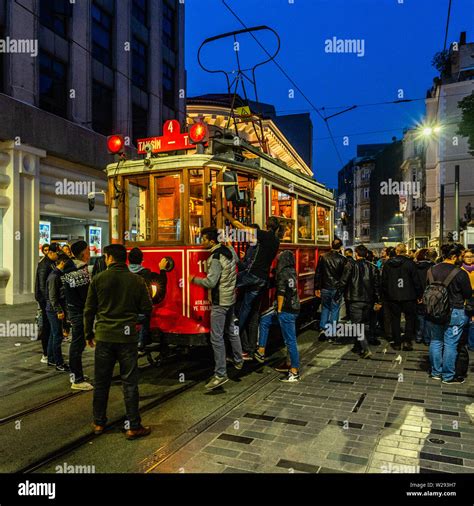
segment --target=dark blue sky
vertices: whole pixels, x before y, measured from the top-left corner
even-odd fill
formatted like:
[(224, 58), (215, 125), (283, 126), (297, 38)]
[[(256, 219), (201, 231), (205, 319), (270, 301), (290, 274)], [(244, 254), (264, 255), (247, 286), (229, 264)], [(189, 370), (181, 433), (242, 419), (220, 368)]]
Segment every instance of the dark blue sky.
[[(281, 49), (277, 59), (316, 107), (328, 107), (326, 116), (339, 111), (330, 107), (397, 100), (398, 90), (403, 90), (404, 98), (424, 98), (436, 72), (431, 63), (433, 55), (443, 47), (448, 0), (398, 0), (294, 0), (293, 5), (287, 0), (227, 0), (228, 4), (240, 17), (247, 26), (268, 25), (277, 31), (281, 38)], [(403, 128), (412, 125), (422, 117), (424, 109), (423, 99), (412, 103), (363, 107), (329, 120), (339, 151), (344, 163), (354, 156), (357, 144), (387, 142), (394, 136), (401, 138)], [(242, 27), (220, 0), (186, 0), (186, 65), (188, 76), (188, 96), (225, 91), (225, 82), (222, 77), (204, 73), (197, 64), (197, 49), (205, 38)], [(316, 179), (332, 187), (337, 185), (337, 171), (342, 167), (323, 122), (296, 90), (294, 98), (288, 98), (288, 90), (293, 87), (273, 63), (269, 63), (257, 71), (260, 100), (272, 104), (283, 113), (311, 111), (314, 128), (314, 149), (313, 168)], [(474, 0), (453, 0), (448, 38), (448, 43), (459, 40), (460, 31), (467, 31), (468, 42), (474, 41)], [(360, 39), (364, 41), (365, 53), (363, 57), (352, 54), (333, 54), (325, 52), (325, 41), (334, 37), (341, 39)], [(206, 61), (228, 69), (235, 54), (230, 42), (225, 46), (221, 41), (221, 46), (205, 54)], [(239, 53), (246, 62), (260, 60), (264, 55), (253, 40), (247, 38), (242, 40)], [(268, 49), (274, 47), (272, 37), (256, 35)], [(343, 138), (349, 136), (349, 146), (343, 146)]]

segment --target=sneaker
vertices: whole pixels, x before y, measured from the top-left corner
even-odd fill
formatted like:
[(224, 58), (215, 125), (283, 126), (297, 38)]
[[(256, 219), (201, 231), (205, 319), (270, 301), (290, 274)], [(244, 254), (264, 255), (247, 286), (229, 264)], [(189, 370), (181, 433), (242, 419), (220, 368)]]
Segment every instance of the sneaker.
[(373, 338), (368, 341), (370, 345), (375, 346), (377, 346), (381, 344), (381, 341), (379, 339), (375, 338)]
[(326, 341), (327, 339), (327, 335), (326, 337), (325, 331), (321, 330), (319, 335), (318, 337), (319, 341)]
[(42, 363), (47, 364), (48, 362), (48, 357), (46, 355), (42, 355), (42, 357), (40, 361)]
[(50, 362), (48, 359), (47, 364), (49, 367), (54, 367), (57, 365), (53, 362)]
[(138, 352), (138, 357), (142, 357), (146, 355), (146, 353), (144, 349), (139, 349)]
[(64, 363), (56, 367), (56, 370), (60, 372), (69, 372), (70, 370), (69, 365), (66, 363)]
[(365, 351), (364, 351), (360, 354), (360, 358), (365, 359), (371, 359), (372, 355), (372, 352), (369, 350)]
[(459, 378), (454, 378), (450, 380), (444, 380), (443, 378), (442, 383), (445, 384), (462, 384), (466, 381), (465, 380), (464, 378), (457, 377)]
[(77, 390), (88, 391), (93, 390), (94, 387), (89, 383), (84, 381), (83, 382), (77, 383), (72, 383), (71, 385), (71, 389), (73, 390)]
[(249, 353), (245, 352), (243, 354), (242, 352), (242, 357), (244, 361), (252, 361), (253, 359), (253, 358)]
[(424, 341), (421, 339), (417, 339), (419, 338), (415, 339), (415, 343), (420, 344)]
[(403, 351), (413, 351), (413, 346), (411, 342), (407, 342), (403, 344)]
[(392, 349), (397, 351), (401, 351), (401, 345), (397, 344), (396, 344), (395, 343), (391, 345)]
[(135, 429), (130, 429), (125, 432), (125, 436), (127, 440), (133, 440), (138, 438), (147, 436), (151, 433), (151, 429), (150, 427), (146, 427), (140, 426), (139, 428)]
[(70, 336), (65, 336), (67, 337), (63, 337), (63, 343), (71, 343), (72, 339)]
[(240, 370), (243, 368), (244, 363), (243, 359), (241, 362), (235, 362), (232, 358), (228, 357), (226, 357), (226, 362), (232, 364), (235, 369)]
[(288, 372), (288, 376), (285, 377), (280, 379), (281, 382), (290, 383), (295, 383), (299, 382), (301, 378), (300, 377), (299, 373), (295, 374), (290, 371)]
[(101, 435), (104, 431), (105, 427), (106, 426), (95, 424), (96, 423), (92, 424), (92, 427), (95, 435)]
[(434, 375), (430, 375), (430, 378), (434, 380), (440, 381), (443, 378), (440, 376)]
[(257, 362), (262, 363), (264, 363), (265, 359), (265, 355), (260, 353), (261, 352), (256, 351), (254, 354), (254, 358)]
[(228, 381), (228, 378), (226, 377), (213, 376), (208, 382), (205, 386), (206, 389), (211, 390), (219, 387)]
[(280, 365), (275, 367), (274, 370), (278, 372), (287, 373), (288, 373), (291, 367), (291, 366), (285, 363), (284, 363)]

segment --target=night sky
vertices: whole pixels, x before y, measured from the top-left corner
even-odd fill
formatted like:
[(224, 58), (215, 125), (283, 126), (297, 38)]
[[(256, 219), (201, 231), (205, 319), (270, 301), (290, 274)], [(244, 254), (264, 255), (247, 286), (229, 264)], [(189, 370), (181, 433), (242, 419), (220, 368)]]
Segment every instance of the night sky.
[[(401, 89), (405, 99), (424, 99), (437, 72), (431, 65), (432, 56), (443, 48), (447, 11), (449, 0), (393, 0), (292, 0), (242, 0), (225, 0), (248, 27), (266, 24), (278, 32), (281, 38), (281, 48), (277, 60), (316, 108), (328, 108), (321, 114), (328, 116), (350, 106), (396, 100)], [(393, 136), (401, 139), (403, 128), (412, 126), (423, 117), (424, 100), (418, 100), (411, 103), (365, 106), (328, 120), (344, 164), (355, 155), (357, 144), (390, 142)], [(331, 187), (337, 186), (337, 172), (342, 166), (323, 121), (295, 88), (294, 98), (289, 97), (293, 86), (272, 62), (257, 70), (257, 82), (260, 101), (275, 105), (278, 113), (311, 112), (314, 127), (313, 168), (316, 179)], [(220, 0), (186, 0), (186, 62), (189, 96), (225, 92), (225, 80), (221, 75), (204, 73), (197, 63), (197, 50), (203, 39), (225, 32), (244, 28)], [(453, 0), (447, 43), (459, 40), (460, 31), (467, 31), (467, 42), (474, 42), (474, 0)], [(202, 54), (204, 61), (216, 69), (234, 69), (235, 55), (231, 40), (220, 42)], [(325, 40), (340, 39), (356, 39), (364, 43), (364, 55), (325, 52)], [(244, 67), (263, 60), (267, 56), (249, 36), (240, 39), (240, 56)], [(271, 52), (275, 46), (275, 38), (270, 34), (256, 34), (261, 43)], [(349, 145), (344, 147), (343, 136), (349, 136)]]

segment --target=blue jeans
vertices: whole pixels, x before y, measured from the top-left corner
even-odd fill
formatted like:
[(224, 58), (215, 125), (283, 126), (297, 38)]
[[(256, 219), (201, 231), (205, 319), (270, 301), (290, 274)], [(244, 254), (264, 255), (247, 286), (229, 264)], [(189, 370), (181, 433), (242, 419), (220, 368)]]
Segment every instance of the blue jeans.
[(428, 334), (428, 329), (424, 314), (417, 314), (416, 340), (417, 344), (418, 343), (424, 342), (429, 345), (430, 341), (430, 338)]
[(335, 301), (334, 297), (336, 293), (336, 289), (321, 289), (321, 307), (320, 329), (324, 331), (328, 323), (332, 324), (333, 322), (337, 323), (339, 319), (340, 305), (340, 301), (338, 302)]
[(270, 327), (273, 325), (279, 324), (281, 329), (282, 335), (290, 357), (291, 368), (299, 369), (299, 356), (296, 338), (296, 323), (297, 315), (292, 313), (282, 312), (279, 314), (274, 310), (261, 317), (259, 329), (259, 347), (265, 348), (267, 343)]
[(441, 325), (435, 324), (426, 320), (426, 325), (428, 329), (428, 334), (431, 339), (429, 351), (431, 367), (431, 376), (441, 376), (443, 380), (448, 381), (455, 377), (455, 366), (457, 354), (457, 346), (462, 334), (463, 328), (467, 321), (467, 317), (465, 313), (464, 309), (452, 309), (449, 325)]
[(468, 348), (470, 351), (474, 351), (474, 321), (470, 320), (469, 319), (468, 328)]
[(138, 334), (138, 350), (142, 349), (150, 343), (150, 332), (151, 334), (150, 327), (151, 315), (139, 314), (138, 317), (138, 321), (141, 325)]
[(64, 361), (62, 354), (61, 346), (63, 341), (62, 322), (58, 319), (56, 311), (46, 311), (51, 330), (50, 337), (48, 343), (48, 362), (54, 363), (58, 366), (63, 365)]
[(237, 284), (237, 288), (243, 292), (238, 316), (239, 324), (239, 333), (242, 335), (251, 312), (254, 300), (259, 295), (266, 285), (266, 281), (248, 272), (239, 273)]

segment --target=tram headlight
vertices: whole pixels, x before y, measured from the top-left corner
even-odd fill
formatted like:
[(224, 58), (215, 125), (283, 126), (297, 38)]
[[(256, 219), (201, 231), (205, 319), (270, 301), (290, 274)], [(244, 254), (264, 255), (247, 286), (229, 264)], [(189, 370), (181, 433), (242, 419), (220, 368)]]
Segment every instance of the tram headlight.
[(208, 133), (208, 129), (207, 125), (203, 122), (200, 122), (193, 124), (189, 131), (189, 135), (191, 142), (195, 144), (204, 143), (208, 141), (209, 134)]
[(124, 151), (125, 141), (124, 136), (120, 135), (112, 135), (107, 137), (107, 148), (109, 153), (112, 154), (120, 154)]

